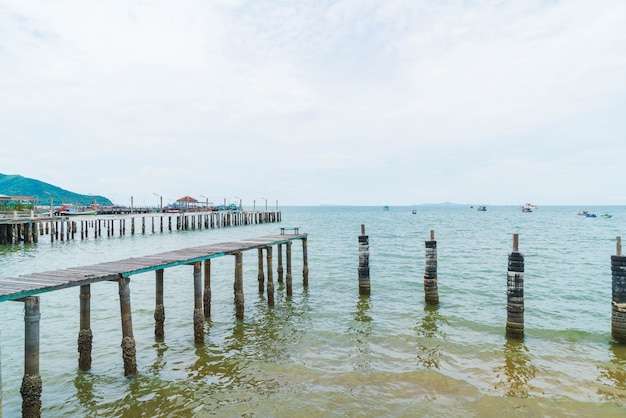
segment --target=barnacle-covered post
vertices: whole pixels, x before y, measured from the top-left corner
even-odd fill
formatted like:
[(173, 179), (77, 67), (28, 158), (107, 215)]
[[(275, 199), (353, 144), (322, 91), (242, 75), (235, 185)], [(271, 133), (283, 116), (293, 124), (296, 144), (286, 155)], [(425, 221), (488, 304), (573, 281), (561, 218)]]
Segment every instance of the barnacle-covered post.
[(612, 335), (615, 340), (620, 343), (626, 343), (626, 257), (621, 255), (621, 237), (616, 237), (616, 255), (611, 257), (612, 285)]
[(507, 308), (506, 337), (523, 338), (524, 334), (524, 256), (518, 250), (519, 237), (518, 234), (513, 234), (513, 249), (508, 258), (507, 285)]
[(369, 237), (365, 233), (365, 225), (361, 224), (361, 234), (358, 238), (359, 248), (359, 261), (358, 270), (359, 290), (359, 294), (364, 295), (369, 295), (371, 292), (369, 261)]
[(430, 230), (430, 240), (425, 242), (425, 265), (424, 282), (425, 302), (428, 304), (438, 304), (439, 300), (437, 277), (437, 244), (434, 238), (434, 230)]

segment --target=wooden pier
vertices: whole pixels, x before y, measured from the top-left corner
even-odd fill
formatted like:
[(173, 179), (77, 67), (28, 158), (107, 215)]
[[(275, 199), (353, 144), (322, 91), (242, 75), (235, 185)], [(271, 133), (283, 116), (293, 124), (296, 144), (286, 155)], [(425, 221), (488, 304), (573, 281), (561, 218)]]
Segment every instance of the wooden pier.
[(37, 243), (40, 236), (49, 235), (51, 242), (94, 237), (131, 235), (180, 230), (209, 229), (242, 225), (281, 222), (281, 211), (210, 211), (131, 213), (127, 214), (58, 216), (6, 216), (0, 219), (0, 244)]
[(118, 281), (122, 335), (122, 355), (125, 375), (137, 373), (136, 348), (133, 332), (130, 287), (130, 278), (134, 275), (154, 271), (156, 275), (155, 328), (155, 339), (163, 338), (165, 313), (163, 302), (164, 269), (182, 265), (193, 265), (194, 310), (194, 341), (200, 345), (204, 340), (204, 318), (210, 317), (211, 293), (210, 261), (214, 258), (230, 255), (235, 256), (234, 287), (237, 320), (243, 319), (244, 310), (243, 277), (242, 257), (244, 252), (254, 250), (258, 252), (259, 292), (265, 292), (262, 253), (266, 250), (267, 266), (267, 295), (268, 305), (274, 305), (272, 247), (277, 246), (279, 281), (282, 282), (282, 246), (286, 246), (287, 282), (287, 293), (291, 294), (291, 249), (293, 241), (302, 240), (303, 250), (303, 286), (308, 286), (307, 235), (295, 229), (289, 234), (283, 228), (280, 234), (259, 237), (233, 242), (227, 242), (166, 252), (157, 254), (58, 270), (27, 274), (16, 277), (0, 278), (0, 301), (24, 301), (25, 340), (24, 375), (21, 388), (23, 417), (40, 417), (42, 382), (39, 370), (39, 347), (40, 295), (52, 291), (73, 287), (80, 287), (79, 301), (80, 307), (80, 328), (78, 332), (78, 365), (81, 370), (88, 370), (91, 366), (92, 332), (90, 328), (90, 312), (91, 284), (104, 281)]

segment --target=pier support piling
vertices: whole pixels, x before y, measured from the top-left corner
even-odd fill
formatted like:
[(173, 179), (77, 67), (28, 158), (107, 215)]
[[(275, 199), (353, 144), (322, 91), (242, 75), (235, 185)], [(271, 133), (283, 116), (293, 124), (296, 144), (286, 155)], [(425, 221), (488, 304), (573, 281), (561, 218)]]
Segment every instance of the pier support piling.
[(361, 224), (361, 234), (358, 238), (359, 248), (359, 262), (358, 269), (359, 291), (359, 295), (369, 295), (371, 292), (369, 261), (369, 237), (365, 233), (365, 225)]
[(161, 341), (164, 337), (164, 323), (165, 319), (164, 298), (164, 269), (159, 269), (155, 271), (156, 288), (155, 297), (155, 310), (154, 314), (155, 324), (155, 338)]
[(286, 243), (286, 293), (288, 297), (291, 297), (293, 293), (292, 284), (292, 242), (290, 241)]
[(622, 344), (626, 343), (626, 256), (622, 256), (621, 237), (616, 237), (616, 255), (611, 257), (612, 287), (612, 320), (611, 324), (612, 332), (612, 336), (617, 342)]
[(193, 315), (194, 331), (194, 339), (197, 344), (202, 344), (204, 341), (204, 322), (202, 290), (202, 270), (201, 261), (193, 263), (194, 293), (194, 311)]
[(437, 243), (434, 238), (434, 230), (430, 230), (430, 240), (425, 242), (425, 265), (424, 282), (425, 302), (428, 304), (438, 304), (439, 302), (437, 271)]
[(265, 280), (264, 271), (263, 252), (263, 248), (259, 248), (258, 251), (258, 289), (260, 294), (264, 293), (265, 289)]
[(80, 322), (78, 339), (79, 365), (79, 369), (85, 371), (91, 369), (92, 359), (92, 349), (93, 335), (90, 326), (90, 284), (80, 286)]
[(37, 296), (29, 296), (24, 299), (25, 308), (24, 312), (25, 330), (24, 374), (20, 391), (22, 396), (22, 417), (40, 417), (41, 404), (42, 382), (39, 372), (39, 353), (40, 331), (40, 298)]
[(274, 306), (275, 303), (274, 298), (274, 289), (272, 259), (272, 246), (266, 247), (267, 263), (267, 294), (268, 306)]
[(240, 320), (244, 319), (244, 304), (243, 281), (243, 254), (239, 252), (235, 254), (235, 269), (234, 290), (234, 294), (236, 313), (236, 318)]
[(136, 346), (133, 334), (131, 305), (130, 300), (130, 288), (129, 286), (130, 278), (126, 277), (123, 277), (118, 280), (120, 304), (122, 328), (122, 334), (123, 336), (121, 345), (124, 364), (124, 375), (126, 376), (137, 373), (136, 356)]
[(307, 240), (306, 236), (305, 238), (302, 238), (303, 263), (303, 287), (308, 287), (308, 276), (309, 272), (308, 265), (307, 241)]
[(508, 258), (507, 285), (507, 309), (506, 336), (514, 338), (523, 338), (524, 334), (524, 256), (519, 251), (519, 234), (513, 234), (513, 249)]
[(211, 315), (211, 261), (212, 260), (208, 259), (204, 261), (204, 285), (203, 304), (204, 314), (205, 318), (209, 318)]

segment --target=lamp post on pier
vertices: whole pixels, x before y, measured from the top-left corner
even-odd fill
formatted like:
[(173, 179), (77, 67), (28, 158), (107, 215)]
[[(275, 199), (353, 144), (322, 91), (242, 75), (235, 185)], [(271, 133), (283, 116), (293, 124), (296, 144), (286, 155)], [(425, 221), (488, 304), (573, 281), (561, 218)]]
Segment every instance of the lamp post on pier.
[(52, 194), (50, 192), (44, 191), (44, 193), (49, 195), (50, 197), (50, 217), (53, 217), (54, 213), (53, 214), (54, 206), (54, 198)]
[(162, 208), (163, 210), (162, 199), (163, 199), (162, 196), (155, 193), (152, 194), (160, 198), (160, 202), (159, 211), (161, 213), (163, 212)]

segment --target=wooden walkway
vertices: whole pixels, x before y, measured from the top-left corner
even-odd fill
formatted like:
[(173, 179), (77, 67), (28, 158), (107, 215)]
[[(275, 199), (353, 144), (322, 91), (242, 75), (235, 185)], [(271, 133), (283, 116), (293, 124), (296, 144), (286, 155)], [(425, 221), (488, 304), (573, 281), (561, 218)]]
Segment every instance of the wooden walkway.
[[(263, 255), (265, 250), (267, 263), (267, 299), (270, 306), (274, 306), (274, 289), (272, 259), (272, 246), (278, 246), (278, 282), (282, 283), (282, 245), (286, 245), (286, 288), (288, 297), (292, 295), (291, 256), (292, 241), (301, 240), (303, 261), (303, 286), (308, 286), (307, 234), (299, 233), (298, 228), (281, 228), (281, 233), (233, 242), (227, 242), (166, 252), (152, 255), (59, 270), (27, 274), (16, 277), (0, 278), (0, 301), (16, 300), (24, 303), (25, 345), (24, 360), (24, 376), (22, 382), (22, 417), (40, 417), (42, 382), (39, 372), (40, 294), (70, 287), (80, 287), (80, 327), (78, 335), (79, 369), (90, 370), (92, 361), (91, 356), (93, 338), (90, 315), (91, 284), (103, 281), (118, 281), (122, 335), (122, 354), (125, 375), (137, 373), (135, 340), (133, 333), (129, 280), (131, 276), (152, 271), (156, 272), (155, 323), (155, 337), (161, 340), (164, 336), (165, 309), (164, 304), (164, 269), (181, 265), (193, 265), (194, 307), (193, 311), (194, 339), (197, 344), (204, 343), (204, 319), (210, 317), (211, 303), (210, 271), (211, 259), (228, 255), (235, 256), (234, 288), (237, 319), (244, 320), (243, 269), (243, 252), (256, 249), (258, 253), (258, 273), (259, 292), (265, 292), (265, 277)], [(2, 393), (0, 380), (0, 418)]]
[(34, 295), (70, 287), (75, 287), (103, 281), (110, 281), (138, 274), (181, 265), (185, 265), (227, 255), (232, 255), (254, 249), (264, 248), (306, 238), (307, 234), (283, 234), (252, 238), (241, 241), (220, 243), (197, 247), (171, 251), (153, 255), (137, 257), (85, 266), (21, 275), (17, 277), (0, 278), (0, 302), (8, 300), (15, 300)]

